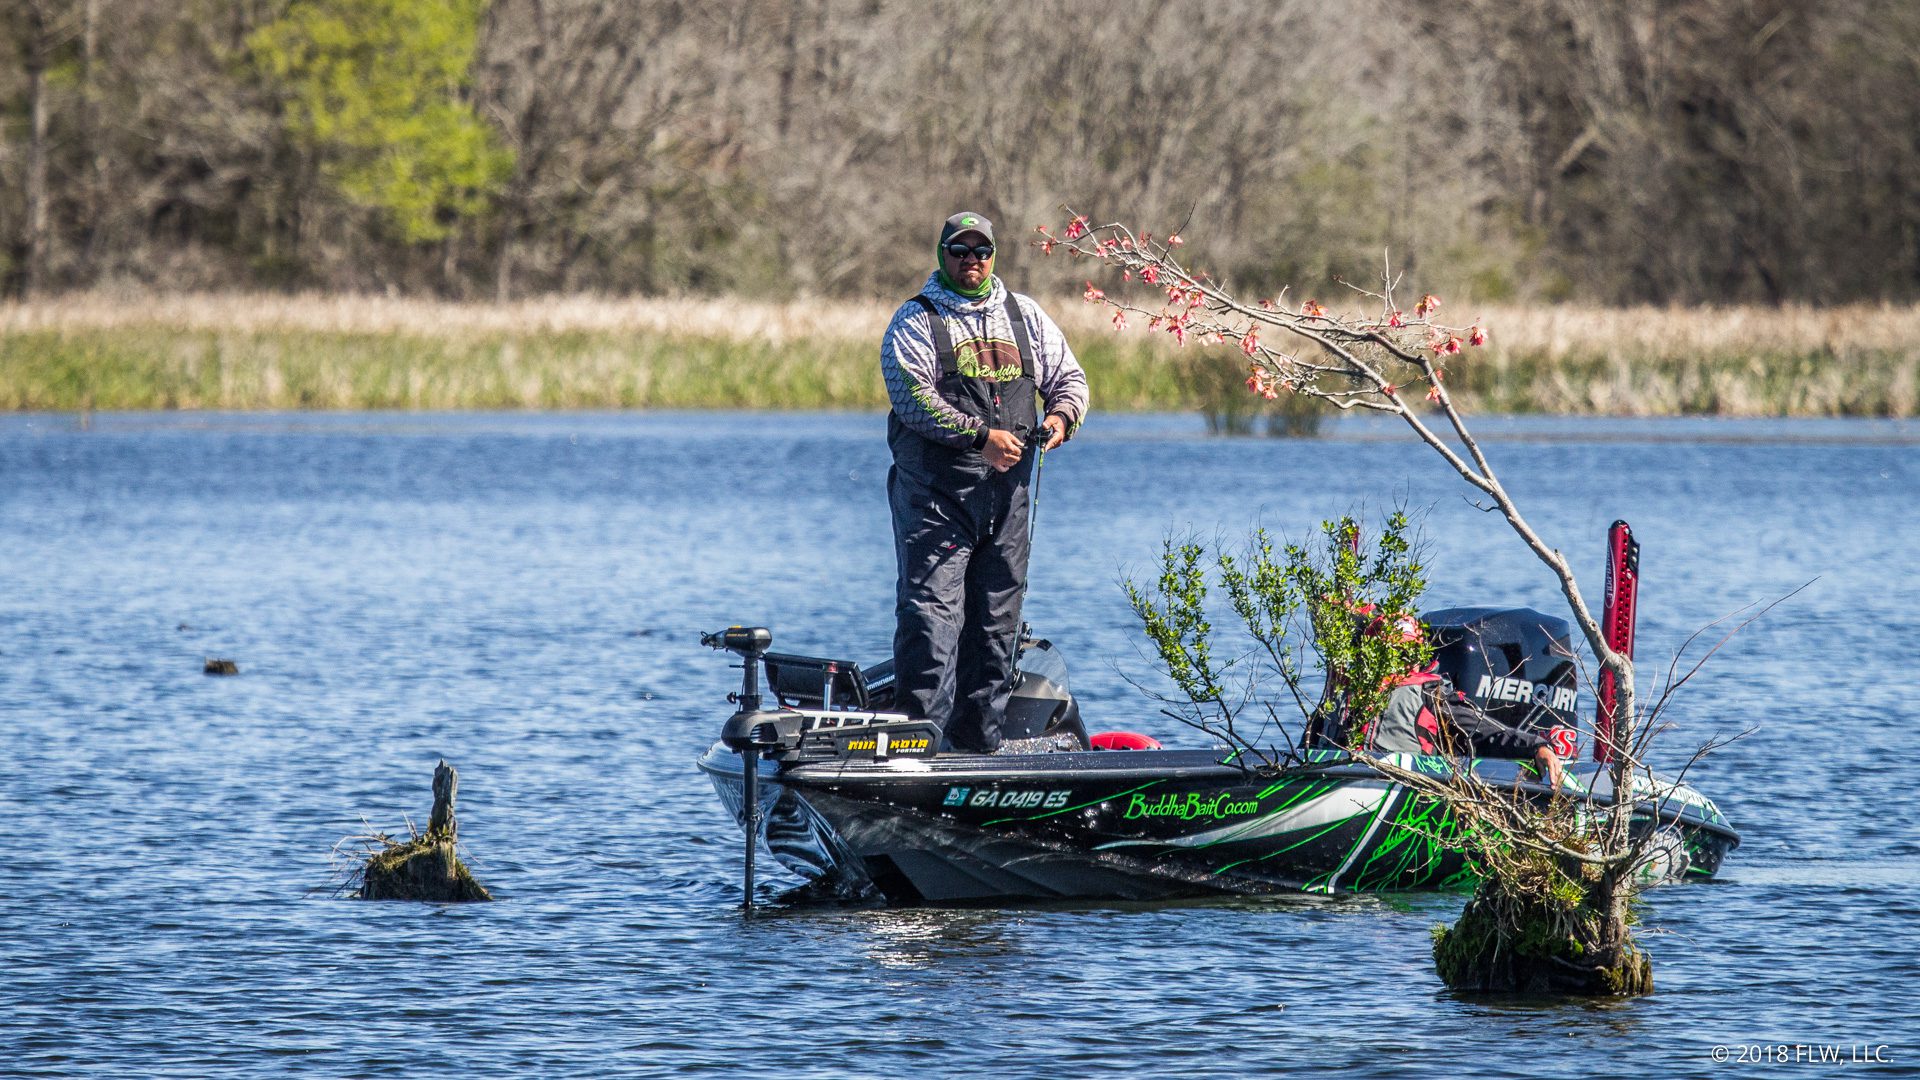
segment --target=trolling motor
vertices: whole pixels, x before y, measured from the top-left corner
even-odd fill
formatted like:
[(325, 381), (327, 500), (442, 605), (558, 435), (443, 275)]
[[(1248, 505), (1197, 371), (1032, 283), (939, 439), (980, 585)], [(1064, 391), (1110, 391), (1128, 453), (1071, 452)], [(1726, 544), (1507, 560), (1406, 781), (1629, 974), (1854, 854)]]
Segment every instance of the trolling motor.
[(743, 909), (751, 911), (754, 901), (754, 861), (759, 832), (760, 809), (757, 786), (759, 761), (766, 750), (781, 744), (780, 724), (797, 725), (791, 714), (761, 711), (760, 677), (763, 660), (772, 643), (771, 631), (762, 627), (732, 627), (717, 633), (702, 633), (701, 645), (735, 653), (743, 658), (743, 681), (740, 693), (728, 695), (739, 709), (725, 724), (721, 741), (740, 755), (743, 769), (743, 798), (745, 819), (744, 886)]
[[(736, 627), (701, 635), (701, 644), (742, 657), (743, 678), (741, 690), (727, 696), (737, 709), (722, 725), (721, 744), (741, 756), (743, 821), (747, 840), (744, 858), (745, 909), (753, 908), (754, 861), (762, 817), (758, 790), (760, 762), (770, 758), (785, 765), (833, 761), (887, 761), (926, 758), (936, 755), (942, 731), (933, 721), (876, 709), (865, 674), (851, 661), (770, 652), (773, 634), (765, 627)], [(1064, 686), (1064, 669), (1058, 680)]]

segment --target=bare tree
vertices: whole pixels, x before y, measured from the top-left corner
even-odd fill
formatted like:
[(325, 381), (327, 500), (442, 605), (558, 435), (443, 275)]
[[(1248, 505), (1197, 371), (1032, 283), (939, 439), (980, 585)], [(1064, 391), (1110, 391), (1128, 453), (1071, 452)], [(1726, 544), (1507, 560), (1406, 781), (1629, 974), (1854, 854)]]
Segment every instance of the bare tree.
[[(1057, 235), (1047, 231), (1038, 243), (1049, 254), (1074, 256), (1120, 272), (1125, 283), (1112, 294), (1089, 282), (1084, 299), (1114, 307), (1116, 326), (1131, 318), (1194, 347), (1236, 345), (1246, 366), (1248, 391), (1271, 398), (1283, 393), (1307, 396), (1341, 410), (1362, 410), (1394, 415), (1471, 487), (1554, 576), (1584, 642), (1616, 687), (1614, 728), (1594, 734), (1610, 752), (1611, 807), (1606, 813), (1540, 816), (1524, 798), (1495, 798), (1465, 769), (1444, 780), (1427, 779), (1379, 754), (1367, 759), (1391, 777), (1444, 800), (1464, 821), (1479, 823), (1480, 860), (1499, 868), (1504, 851), (1528, 850), (1592, 869), (1591, 903), (1599, 915), (1597, 941), (1597, 971), (1635, 993), (1651, 987), (1640, 954), (1632, 947), (1628, 908), (1646, 841), (1633, 835), (1633, 816), (1661, 797), (1650, 776), (1640, 782), (1651, 719), (1639, 706), (1632, 658), (1614, 649), (1586, 601), (1568, 560), (1536, 531), (1506, 488), (1447, 390), (1443, 371), (1449, 359), (1488, 340), (1486, 327), (1449, 325), (1438, 317), (1442, 302), (1431, 293), (1404, 302), (1396, 293), (1402, 277), (1387, 265), (1377, 289), (1354, 288), (1334, 306), (1310, 297), (1247, 300), (1175, 255), (1184, 242), (1178, 235), (1147, 236), (1117, 223), (1096, 225), (1078, 215)], [(1561, 835), (1584, 821), (1601, 823), (1592, 835)], [(1355, 296), (1373, 310), (1365, 313), (1337, 310)], [(1494, 894), (1516, 883), (1495, 878), (1488, 883)], [(1531, 864), (1514, 860), (1506, 865), (1518, 874)]]
[[(386, 234), (379, 218), (341, 196), (284, 127), (280, 101), (248, 58), (250, 37), (286, 10), (278, 0), (0, 0), (0, 97), (12, 117), (0, 155), (0, 213), (14, 283), (42, 288), (104, 280), (522, 293), (566, 290), (898, 294), (928, 270), (927, 225), (965, 204), (1019, 231), (1051, 216), (1061, 191), (1208, 232), (1218, 278), (1258, 292), (1353, 265), (1385, 241), (1408, 269), (1476, 298), (1641, 302), (1902, 299), (1920, 295), (1920, 77), (1920, 10), (1902, 0), (1550, 0), (1523, 6), (1481, 0), (1445, 8), (1394, 0), (1340, 6), (1225, 0), (1190, 8), (1121, 0), (1095, 14), (1076, 0), (997, 6), (868, 0), (494, 0), (475, 64), (476, 105), (515, 154), (515, 170), (490, 204), (430, 252)], [(1067, 288), (1073, 271), (1008, 250), (1000, 269), (1027, 289)]]
[(482, 100), (516, 156), (513, 174), (496, 212), (493, 295), (502, 301), (514, 294), (517, 270), (537, 271), (540, 288), (577, 288), (586, 283), (575, 272), (583, 257), (598, 250), (602, 267), (623, 262), (615, 247), (637, 243), (639, 279), (624, 284), (641, 292), (655, 291), (659, 217), (697, 185), (686, 176), (720, 148), (695, 122), (715, 76), (698, 50), (698, 38), (722, 23), (722, 14), (696, 5), (668, 3), (635, 4), (610, 0), (500, 0), (490, 8), (482, 54)]
[(20, 291), (26, 297), (40, 292), (46, 285), (50, 244), (49, 133), (50, 106), (47, 73), (57, 51), (77, 35), (80, 23), (68, 6), (47, 0), (13, 0), (6, 14), (13, 27), (19, 57), (24, 71), (28, 137), (24, 184), (24, 229)]

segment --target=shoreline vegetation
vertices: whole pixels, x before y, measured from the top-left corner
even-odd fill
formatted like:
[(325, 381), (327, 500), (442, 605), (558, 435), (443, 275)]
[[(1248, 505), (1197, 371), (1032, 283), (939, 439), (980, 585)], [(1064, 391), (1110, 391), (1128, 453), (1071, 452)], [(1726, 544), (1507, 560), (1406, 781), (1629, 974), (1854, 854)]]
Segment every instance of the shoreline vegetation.
[[(887, 401), (877, 371), (877, 342), (895, 305), (882, 302), (564, 297), (495, 304), (341, 295), (220, 294), (130, 295), (96, 292), (0, 306), (0, 408), (9, 411), (627, 409), (884, 409)], [(1632, 416), (1909, 417), (1920, 415), (1920, 306), (1635, 308), (1467, 306), (1459, 320), (1489, 326), (1492, 340), (1449, 363), (1449, 389), (1466, 408), (1487, 413)], [(1244, 390), (1245, 368), (1233, 344), (1177, 347), (1163, 335), (1113, 330), (1104, 313), (1073, 298), (1047, 301), (1089, 373), (1100, 409), (1111, 411), (1199, 410), (1224, 430), (1249, 430), (1262, 413), (1274, 429), (1285, 426), (1284, 413)]]

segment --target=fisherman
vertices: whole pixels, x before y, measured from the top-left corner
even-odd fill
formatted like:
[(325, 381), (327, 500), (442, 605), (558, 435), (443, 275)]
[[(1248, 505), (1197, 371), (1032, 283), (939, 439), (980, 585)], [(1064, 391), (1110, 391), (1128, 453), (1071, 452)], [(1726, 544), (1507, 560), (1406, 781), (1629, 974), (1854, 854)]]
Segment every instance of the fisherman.
[[(1359, 732), (1352, 731), (1352, 717), (1340, 717), (1335, 745), (1355, 745), (1371, 753), (1441, 754), (1469, 758), (1532, 759), (1552, 788), (1560, 789), (1563, 775), (1561, 760), (1544, 736), (1503, 723), (1479, 708), (1431, 665), (1397, 676), (1378, 717), (1362, 722)], [(1414, 643), (1424, 638), (1424, 630), (1412, 615), (1402, 614), (1389, 625), (1376, 615), (1367, 622), (1361, 632), (1368, 635), (1382, 635), (1398, 643)], [(1370, 605), (1355, 611), (1372, 614)]]
[(891, 403), (887, 438), (894, 462), (887, 479), (898, 566), (894, 649), (896, 708), (943, 724), (947, 744), (958, 750), (990, 754), (1001, 748), (1003, 715), (1010, 695), (1029, 551), (1029, 485), (1037, 455), (1059, 446), (1076, 432), (1089, 406), (1086, 378), (1059, 328), (1032, 298), (1011, 292), (993, 272), (994, 231), (988, 218), (964, 211), (945, 220), (938, 234), (937, 267), (919, 292), (895, 312), (881, 344), (881, 367)]
[(1548, 740), (1534, 732), (1507, 725), (1484, 712), (1454, 688), (1445, 677), (1431, 670), (1402, 675), (1396, 682), (1378, 719), (1368, 727), (1366, 749), (1376, 753), (1405, 752), (1475, 758), (1531, 760), (1553, 789), (1560, 789), (1563, 774), (1561, 761)]

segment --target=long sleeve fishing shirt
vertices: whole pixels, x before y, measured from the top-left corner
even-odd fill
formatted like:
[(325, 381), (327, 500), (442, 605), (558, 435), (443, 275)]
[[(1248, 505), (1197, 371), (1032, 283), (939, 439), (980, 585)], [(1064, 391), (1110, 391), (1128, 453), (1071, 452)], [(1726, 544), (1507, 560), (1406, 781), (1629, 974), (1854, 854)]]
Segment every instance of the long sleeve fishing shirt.
[[(939, 394), (940, 365), (928, 312), (915, 302), (907, 302), (895, 313), (884, 335), (881, 350), (881, 366), (894, 415), (910, 431), (934, 443), (957, 450), (978, 449), (986, 442), (988, 427), (984, 420), (964, 412)], [(1034, 381), (1040, 396), (1042, 416), (1060, 416), (1069, 438), (1083, 421), (1090, 401), (1086, 377), (1057, 325), (1032, 298), (1016, 293), (1013, 298), (1025, 321)], [(946, 322), (950, 338), (963, 350), (968, 342), (1011, 342), (1014, 338), (1006, 310), (1008, 291), (998, 275), (992, 278), (990, 292), (980, 299), (969, 299), (947, 288), (936, 273), (930, 275), (921, 292)]]

